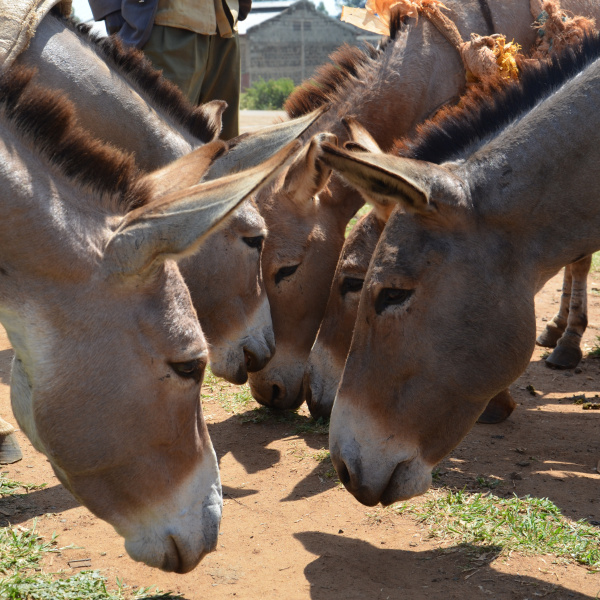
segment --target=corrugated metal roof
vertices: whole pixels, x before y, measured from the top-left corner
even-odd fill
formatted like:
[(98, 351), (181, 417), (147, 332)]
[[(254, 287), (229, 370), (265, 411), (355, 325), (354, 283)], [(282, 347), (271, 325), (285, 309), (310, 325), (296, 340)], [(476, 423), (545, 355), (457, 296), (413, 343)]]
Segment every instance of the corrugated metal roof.
[(280, 0), (276, 1), (265, 1), (253, 2), (251, 12), (244, 21), (238, 22), (238, 33), (241, 35), (245, 35), (247, 30), (268, 20), (275, 17), (295, 3), (298, 0)]

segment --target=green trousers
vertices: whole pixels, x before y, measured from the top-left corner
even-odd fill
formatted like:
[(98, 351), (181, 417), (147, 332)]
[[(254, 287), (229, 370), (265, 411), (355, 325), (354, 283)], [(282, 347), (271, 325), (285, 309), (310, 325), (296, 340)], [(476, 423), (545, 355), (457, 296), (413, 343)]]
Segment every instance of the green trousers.
[(239, 135), (239, 103), (241, 72), (239, 42), (237, 33), (231, 38), (223, 38), (218, 35), (202, 35), (183, 29), (158, 25), (154, 25), (149, 41), (142, 49), (157, 69), (162, 70), (165, 77), (177, 85), (194, 105), (214, 100), (224, 100), (229, 105), (223, 116), (222, 139), (230, 139)]

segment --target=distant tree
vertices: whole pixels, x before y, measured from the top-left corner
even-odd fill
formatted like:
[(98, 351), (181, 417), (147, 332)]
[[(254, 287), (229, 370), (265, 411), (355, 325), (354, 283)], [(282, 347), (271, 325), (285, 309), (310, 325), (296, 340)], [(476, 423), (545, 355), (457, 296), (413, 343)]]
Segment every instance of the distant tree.
[(323, 1), (321, 1), (318, 5), (316, 10), (326, 15), (328, 15), (329, 14), (327, 10)]
[(366, 0), (336, 0), (336, 5), (341, 11), (341, 7), (345, 5), (346, 6), (358, 8), (364, 8), (365, 4), (366, 4)]
[(261, 78), (255, 82), (241, 95), (240, 102), (241, 109), (262, 110), (277, 110), (282, 108), (286, 100), (294, 88), (293, 80), (289, 78), (284, 78), (266, 81)]

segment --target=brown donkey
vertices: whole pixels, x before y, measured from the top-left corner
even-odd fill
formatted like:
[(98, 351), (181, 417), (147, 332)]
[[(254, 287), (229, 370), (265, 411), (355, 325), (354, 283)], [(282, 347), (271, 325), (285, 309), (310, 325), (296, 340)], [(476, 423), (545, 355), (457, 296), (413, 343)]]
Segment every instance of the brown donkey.
[[(335, 273), (326, 310), (308, 360), (304, 377), (303, 388), (309, 410), (314, 418), (329, 418), (350, 346), (358, 309), (358, 303), (370, 261), (380, 236), (396, 203), (386, 204), (378, 204), (356, 224), (345, 241)], [(485, 411), (480, 415), (478, 422), (492, 424), (506, 420), (517, 406), (507, 388), (491, 399)], [(383, 153), (375, 141), (366, 130), (351, 118), (344, 121), (352, 140), (345, 147)]]
[(600, 101), (600, 38), (592, 38), (577, 53), (570, 51), (544, 68), (529, 70), (520, 81), (489, 97), (475, 94), (459, 109), (448, 109), (437, 119), (424, 125), (416, 138), (397, 146), (396, 153), (418, 156), (420, 160), (361, 152), (353, 153), (325, 144), (324, 160), (376, 202), (398, 202), (405, 210), (393, 212), (379, 241), (364, 284), (352, 344), (331, 416), (330, 445), (332, 459), (344, 485), (364, 504), (390, 503), (425, 492), (431, 482), (431, 468), (458, 444), (476, 420), (490, 398), (519, 376), (528, 364), (535, 341), (534, 295), (560, 268), (600, 249), (600, 205), (596, 197), (600, 139), (597, 105)]
[[(186, 287), (173, 259), (193, 251), (236, 206), (260, 187), (292, 150), (288, 149), (262, 167), (205, 184), (161, 189), (161, 176), (169, 180), (186, 165), (177, 162), (159, 172), (140, 177), (131, 158), (89, 136), (75, 122), (73, 106), (62, 96), (32, 84), (32, 71), (17, 67), (0, 77), (0, 171), (3, 211), (0, 259), (0, 318), (15, 352), (11, 380), (11, 398), (14, 415), (34, 447), (46, 455), (62, 484), (95, 514), (112, 524), (123, 538), (130, 556), (162, 570), (189, 572), (217, 543), (222, 501), (217, 461), (202, 415), (199, 392), (207, 359), (207, 347)], [(199, 162), (207, 163), (224, 149), (220, 141), (194, 151)]]
[[(17, 63), (37, 69), (36, 82), (65, 93), (75, 102), (79, 122), (95, 136), (125, 151), (133, 153), (139, 166), (148, 171), (162, 167), (218, 136), (223, 103), (212, 103), (208, 106), (192, 108), (177, 89), (163, 78), (138, 51), (123, 48), (115, 38), (97, 39), (89, 35), (89, 27), (79, 27), (55, 14), (49, 14), (40, 24), (27, 50), (17, 59)], [(274, 353), (274, 339), (269, 305), (262, 279), (260, 255), (267, 228), (254, 203), (248, 200), (236, 213), (197, 253), (181, 262), (181, 271), (187, 283), (203, 330), (209, 344), (210, 365), (214, 373), (236, 383), (247, 381), (247, 372), (264, 367)], [(312, 122), (311, 117), (239, 137), (230, 143), (221, 155), (215, 158), (211, 178), (260, 164), (305, 129)], [(176, 185), (197, 183), (203, 177), (206, 165), (193, 163), (193, 154), (185, 170), (175, 174), (172, 178)]]
[[(346, 224), (363, 202), (359, 195), (333, 177), (328, 189), (323, 187), (327, 181), (320, 167), (312, 162), (313, 155), (307, 152), (295, 166), (296, 172), (277, 190), (263, 190), (257, 200), (270, 233), (265, 243), (263, 258), (263, 272), (270, 303), (277, 348), (277, 353), (267, 367), (249, 377), (253, 396), (263, 404), (277, 408), (294, 408), (304, 400), (302, 381), (309, 354), (324, 314), (336, 265), (343, 243)], [(303, 136), (306, 141), (318, 131), (329, 131), (336, 135), (342, 143), (348, 139), (341, 117), (352, 116), (365, 125), (382, 149), (389, 149), (395, 138), (409, 133), (418, 124), (442, 106), (457, 99), (465, 90), (465, 70), (458, 53), (427, 19), (421, 18), (417, 22), (410, 18), (406, 26), (398, 18), (393, 23), (391, 38), (380, 50), (343, 47), (332, 56), (333, 65), (325, 65), (312, 81), (307, 82), (291, 96), (286, 107), (290, 117), (297, 117), (322, 106), (330, 107)], [(489, 13), (483, 12), (479, 0), (447, 0), (445, 4), (464, 39), (468, 39), (471, 32), (488, 33), (500, 32), (516, 40), (525, 48), (531, 47), (535, 39), (529, 0), (488, 0)], [(595, 2), (565, 0), (562, 7), (577, 14), (600, 17), (600, 5)], [(304, 186), (297, 185), (299, 180), (306, 181)]]

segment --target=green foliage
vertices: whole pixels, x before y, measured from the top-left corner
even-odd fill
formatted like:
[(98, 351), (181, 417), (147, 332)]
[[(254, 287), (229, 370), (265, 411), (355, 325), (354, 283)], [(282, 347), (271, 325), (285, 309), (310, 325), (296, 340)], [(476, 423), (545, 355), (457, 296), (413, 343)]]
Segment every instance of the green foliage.
[(352, 217), (347, 225), (345, 232), (345, 237), (347, 238), (350, 232), (356, 224), (360, 218), (367, 214), (371, 209), (371, 205), (366, 204), (358, 210), (356, 214)]
[(97, 571), (82, 571), (69, 577), (61, 577), (59, 573), (45, 573), (42, 569), (42, 559), (49, 553), (57, 553), (66, 548), (57, 548), (55, 535), (49, 542), (45, 541), (35, 532), (35, 528), (30, 530), (23, 527), (8, 528), (0, 528), (0, 598), (8, 600), (116, 600), (150, 598), (176, 598), (168, 593), (164, 593), (153, 587), (140, 588), (136, 590), (126, 591), (127, 586), (117, 579), (117, 590), (111, 591), (106, 587), (106, 578)]
[(292, 80), (288, 78), (284, 78), (266, 81), (260, 77), (259, 81), (254, 82), (251, 87), (241, 94), (240, 101), (240, 106), (242, 109), (259, 110), (280, 110), (294, 88), (294, 84)]
[[(489, 494), (470, 494), (464, 491), (449, 492), (444, 496), (434, 496), (423, 505), (407, 509), (430, 527), (430, 537), (457, 540), (462, 543), (501, 546), (504, 553), (512, 550), (530, 554), (549, 554), (574, 560), (595, 570), (600, 569), (600, 538), (597, 528), (584, 521), (573, 522), (564, 517), (557, 506), (546, 498), (523, 497), (502, 498)], [(406, 506), (401, 504), (402, 510), (406, 510)]]
[(0, 473), (0, 496), (5, 496), (23, 494), (23, 491), (18, 491), (22, 488), (26, 493), (30, 490), (41, 489), (45, 487), (45, 483), (39, 485), (27, 484), (17, 481), (10, 480), (7, 478), (5, 473)]
[(329, 14), (327, 10), (323, 1), (321, 1), (318, 5), (316, 10), (326, 15), (328, 15)]
[(588, 354), (588, 358), (600, 358), (600, 336), (596, 336), (596, 339), (594, 347)]

